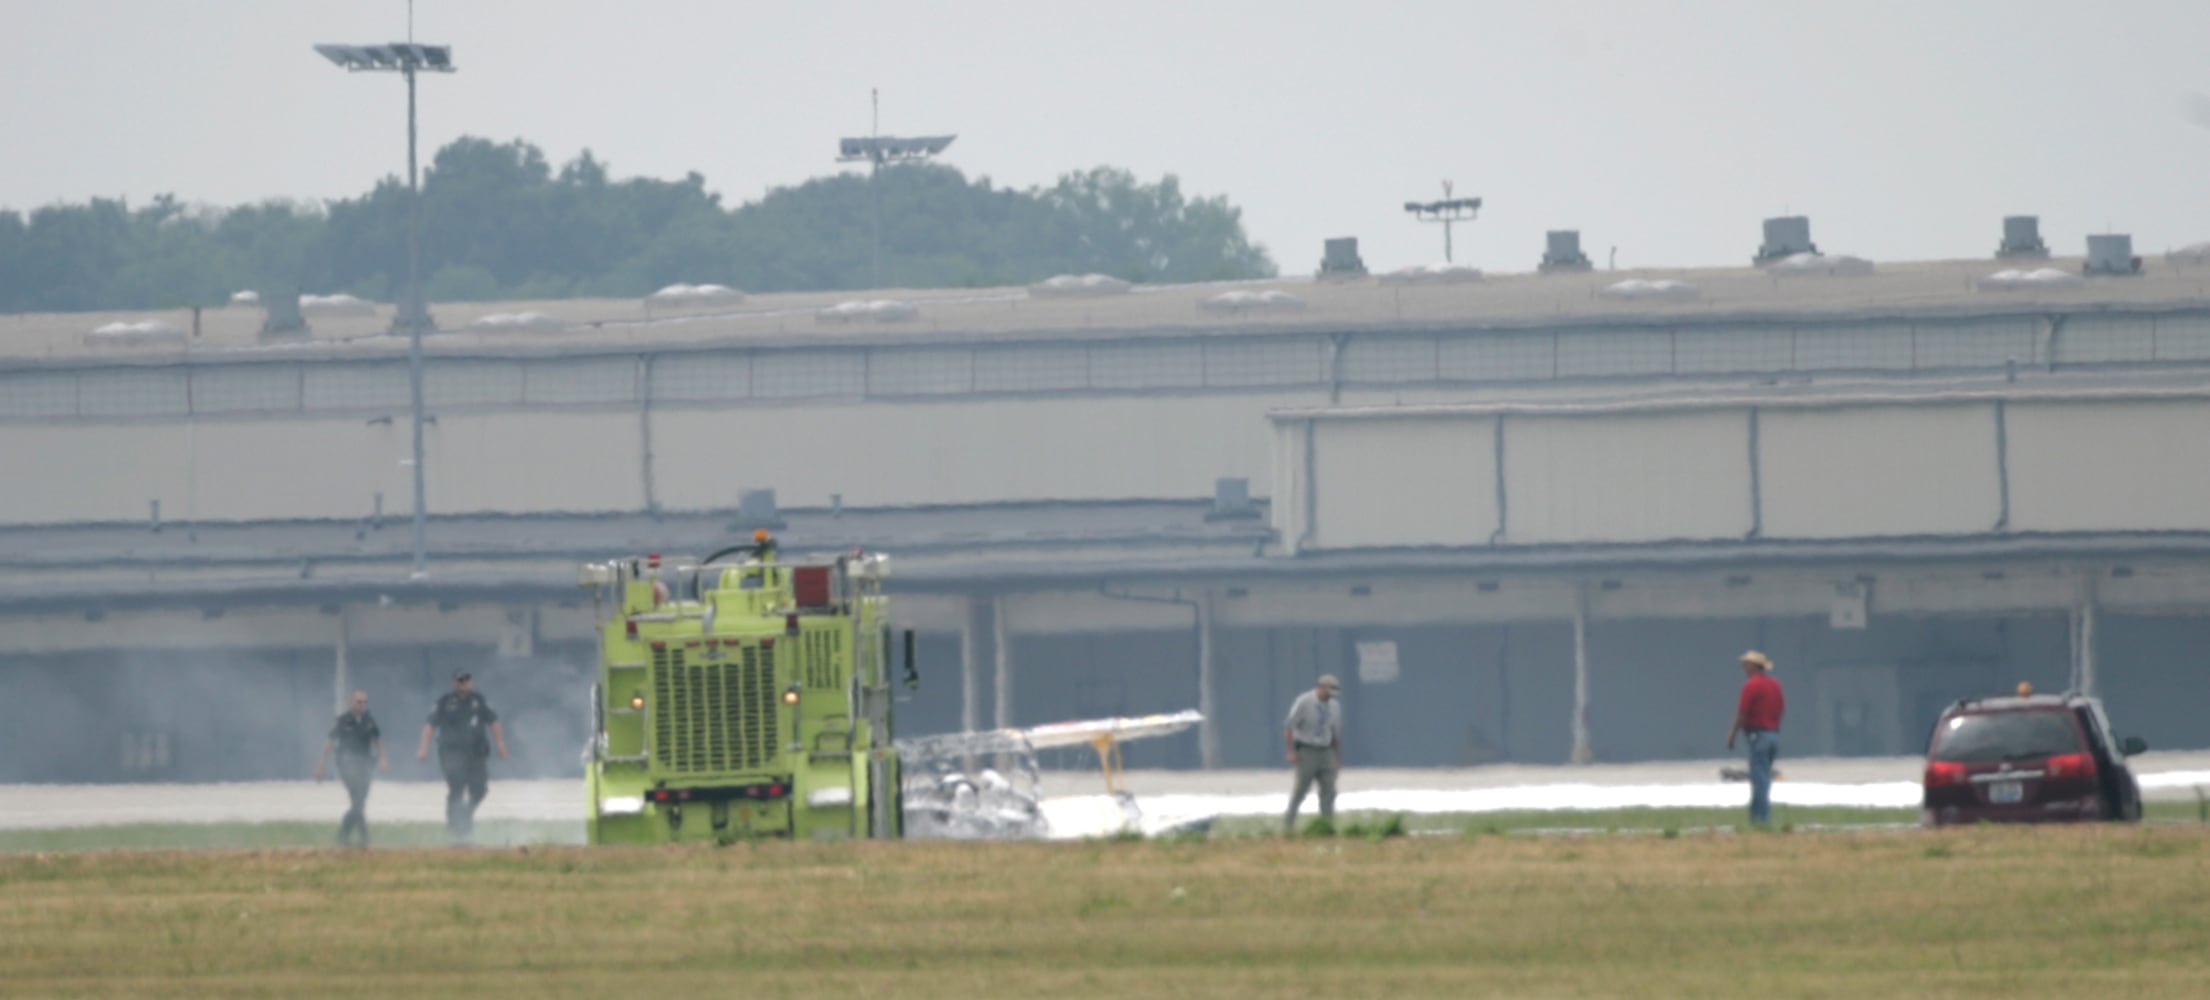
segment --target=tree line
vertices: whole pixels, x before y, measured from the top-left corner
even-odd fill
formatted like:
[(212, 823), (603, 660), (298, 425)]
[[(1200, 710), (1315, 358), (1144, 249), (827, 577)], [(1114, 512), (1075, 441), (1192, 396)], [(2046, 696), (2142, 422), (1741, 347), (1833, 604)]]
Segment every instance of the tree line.
[[(1244, 233), (1240, 211), (1223, 197), (1188, 197), (1172, 174), (1147, 184), (1126, 170), (1104, 167), (1066, 174), (1051, 186), (1014, 190), (937, 164), (896, 164), (869, 174), (837, 174), (774, 190), (760, 200), (728, 208), (695, 171), (679, 180), (612, 179), (606, 164), (587, 151), (555, 170), (535, 145), (464, 137), (438, 150), (424, 173), (421, 255), (425, 294), (432, 302), (641, 296), (672, 283), (718, 283), (752, 292), (867, 288), (875, 285), (873, 202), (879, 199), (883, 285), (891, 287), (978, 287), (1028, 283), (1060, 273), (1103, 273), (1142, 283), (1268, 277), (1276, 272), (1271, 258)], [(143, 309), (221, 305), (234, 291), (346, 293), (381, 302), (403, 296), (407, 262), (407, 192), (403, 179), (387, 178), (361, 197), (320, 202), (273, 201), (230, 208), (189, 205), (167, 194), (135, 207), (118, 198), (0, 213), (0, 312)]]

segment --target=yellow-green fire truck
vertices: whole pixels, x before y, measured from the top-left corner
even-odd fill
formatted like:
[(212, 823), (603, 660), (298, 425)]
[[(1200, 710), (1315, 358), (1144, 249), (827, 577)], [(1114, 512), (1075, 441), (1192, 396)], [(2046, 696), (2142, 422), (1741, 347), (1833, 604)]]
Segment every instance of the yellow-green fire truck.
[[(751, 838), (894, 838), (901, 834), (899, 761), (892, 747), (892, 640), (881, 583), (888, 574), (887, 556), (857, 552), (793, 564), (778, 562), (773, 539), (761, 531), (752, 543), (690, 562), (647, 556), (583, 566), (579, 583), (594, 590), (602, 620), (599, 680), (593, 693), (593, 734), (586, 753), (589, 840), (592, 844), (714, 842)], [(912, 682), (911, 635), (907, 635), (907, 682)]]

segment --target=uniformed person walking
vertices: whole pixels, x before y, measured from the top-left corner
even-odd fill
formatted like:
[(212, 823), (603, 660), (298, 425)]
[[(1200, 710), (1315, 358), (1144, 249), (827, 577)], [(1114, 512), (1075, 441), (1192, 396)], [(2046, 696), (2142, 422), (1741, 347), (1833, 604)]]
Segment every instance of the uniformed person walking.
[(1293, 702), (1285, 722), (1285, 741), (1288, 760), (1295, 768), (1295, 784), (1284, 819), (1285, 832), (1293, 833), (1296, 819), (1303, 800), (1314, 783), (1319, 785), (1319, 806), (1321, 817), (1332, 824), (1340, 759), (1340, 703), (1336, 700), (1339, 684), (1335, 675), (1320, 676), (1314, 689), (1302, 694)]
[(471, 841), (474, 812), (488, 792), (487, 758), (494, 745), (501, 760), (507, 757), (502, 728), (495, 714), (481, 695), (473, 690), (471, 674), (463, 669), (454, 675), (454, 689), (437, 700), (423, 730), (417, 759), (427, 759), (433, 734), (437, 739), (441, 767), (448, 786), (447, 829), (457, 844)]
[(365, 819), (365, 806), (374, 770), (388, 770), (379, 727), (368, 707), (366, 691), (356, 690), (350, 696), (349, 710), (338, 716), (315, 767), (314, 778), (318, 783), (325, 778), (327, 764), (335, 750), (338, 771), (349, 795), (351, 806), (341, 823), (337, 838), (341, 846), (353, 843), (362, 848), (368, 847), (368, 830)]

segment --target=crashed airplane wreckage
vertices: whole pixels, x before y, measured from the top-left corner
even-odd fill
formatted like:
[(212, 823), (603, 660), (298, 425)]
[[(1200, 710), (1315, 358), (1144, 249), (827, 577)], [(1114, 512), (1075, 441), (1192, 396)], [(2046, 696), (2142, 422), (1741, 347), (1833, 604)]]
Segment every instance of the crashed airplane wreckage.
[[(1134, 796), (1121, 786), (1120, 743), (1186, 731), (1203, 720), (1202, 713), (1191, 710), (1177, 713), (1056, 723), (1034, 727), (955, 733), (897, 740), (894, 745), (902, 761), (904, 830), (910, 839), (1063, 839), (1127, 835), (1152, 836), (1209, 829), (1212, 817), (1153, 820), (1145, 817)], [(1036, 755), (1039, 750), (1088, 746), (1098, 753), (1105, 789), (1102, 795), (1044, 798)], [(998, 767), (977, 767), (985, 757), (998, 757)]]

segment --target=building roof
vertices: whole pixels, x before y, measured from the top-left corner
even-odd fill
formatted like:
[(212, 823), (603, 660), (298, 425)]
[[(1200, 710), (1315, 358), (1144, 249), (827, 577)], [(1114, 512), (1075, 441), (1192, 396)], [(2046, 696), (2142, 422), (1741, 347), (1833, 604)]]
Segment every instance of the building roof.
[[(1461, 284), (1396, 285), (1373, 278), (1339, 282), (1292, 278), (1259, 282), (1138, 287), (1131, 293), (1099, 297), (1030, 297), (1025, 289), (783, 293), (755, 296), (735, 305), (668, 308), (633, 299), (437, 304), (431, 311), (443, 331), (428, 341), (437, 355), (574, 354), (737, 346), (790, 347), (832, 344), (913, 344), (1347, 331), (1627, 325), (1893, 316), (1924, 318), (2109, 310), (2174, 310), (2210, 306), (2210, 267), (2157, 261), (2141, 276), (2088, 279), (2068, 286), (1989, 292), (1979, 281), (2012, 265), (1989, 260), (1880, 264), (1874, 274), (1780, 276), (1752, 268), (1499, 275)], [(50, 362), (293, 359), (321, 356), (394, 356), (406, 351), (406, 338), (390, 335), (393, 311), (388, 304), (364, 315), (308, 316), (311, 337), (263, 341), (261, 308), (250, 306), (121, 313), (53, 313), (0, 316), (0, 364), (31, 365)], [(909, 301), (919, 312), (906, 320), (826, 321), (817, 312), (842, 302), (881, 299)], [(1686, 281), (1698, 294), (1684, 301), (1617, 300), (1600, 294), (1607, 286), (1627, 279)], [(1301, 306), (1226, 312), (1204, 309), (1204, 301), (1227, 292), (1287, 291)], [(155, 323), (186, 332), (180, 339), (94, 344), (87, 335), (111, 323)], [(539, 313), (560, 324), (556, 330), (467, 330), (489, 315)], [(2046, 266), (2077, 274), (2078, 259), (2057, 259)]]

